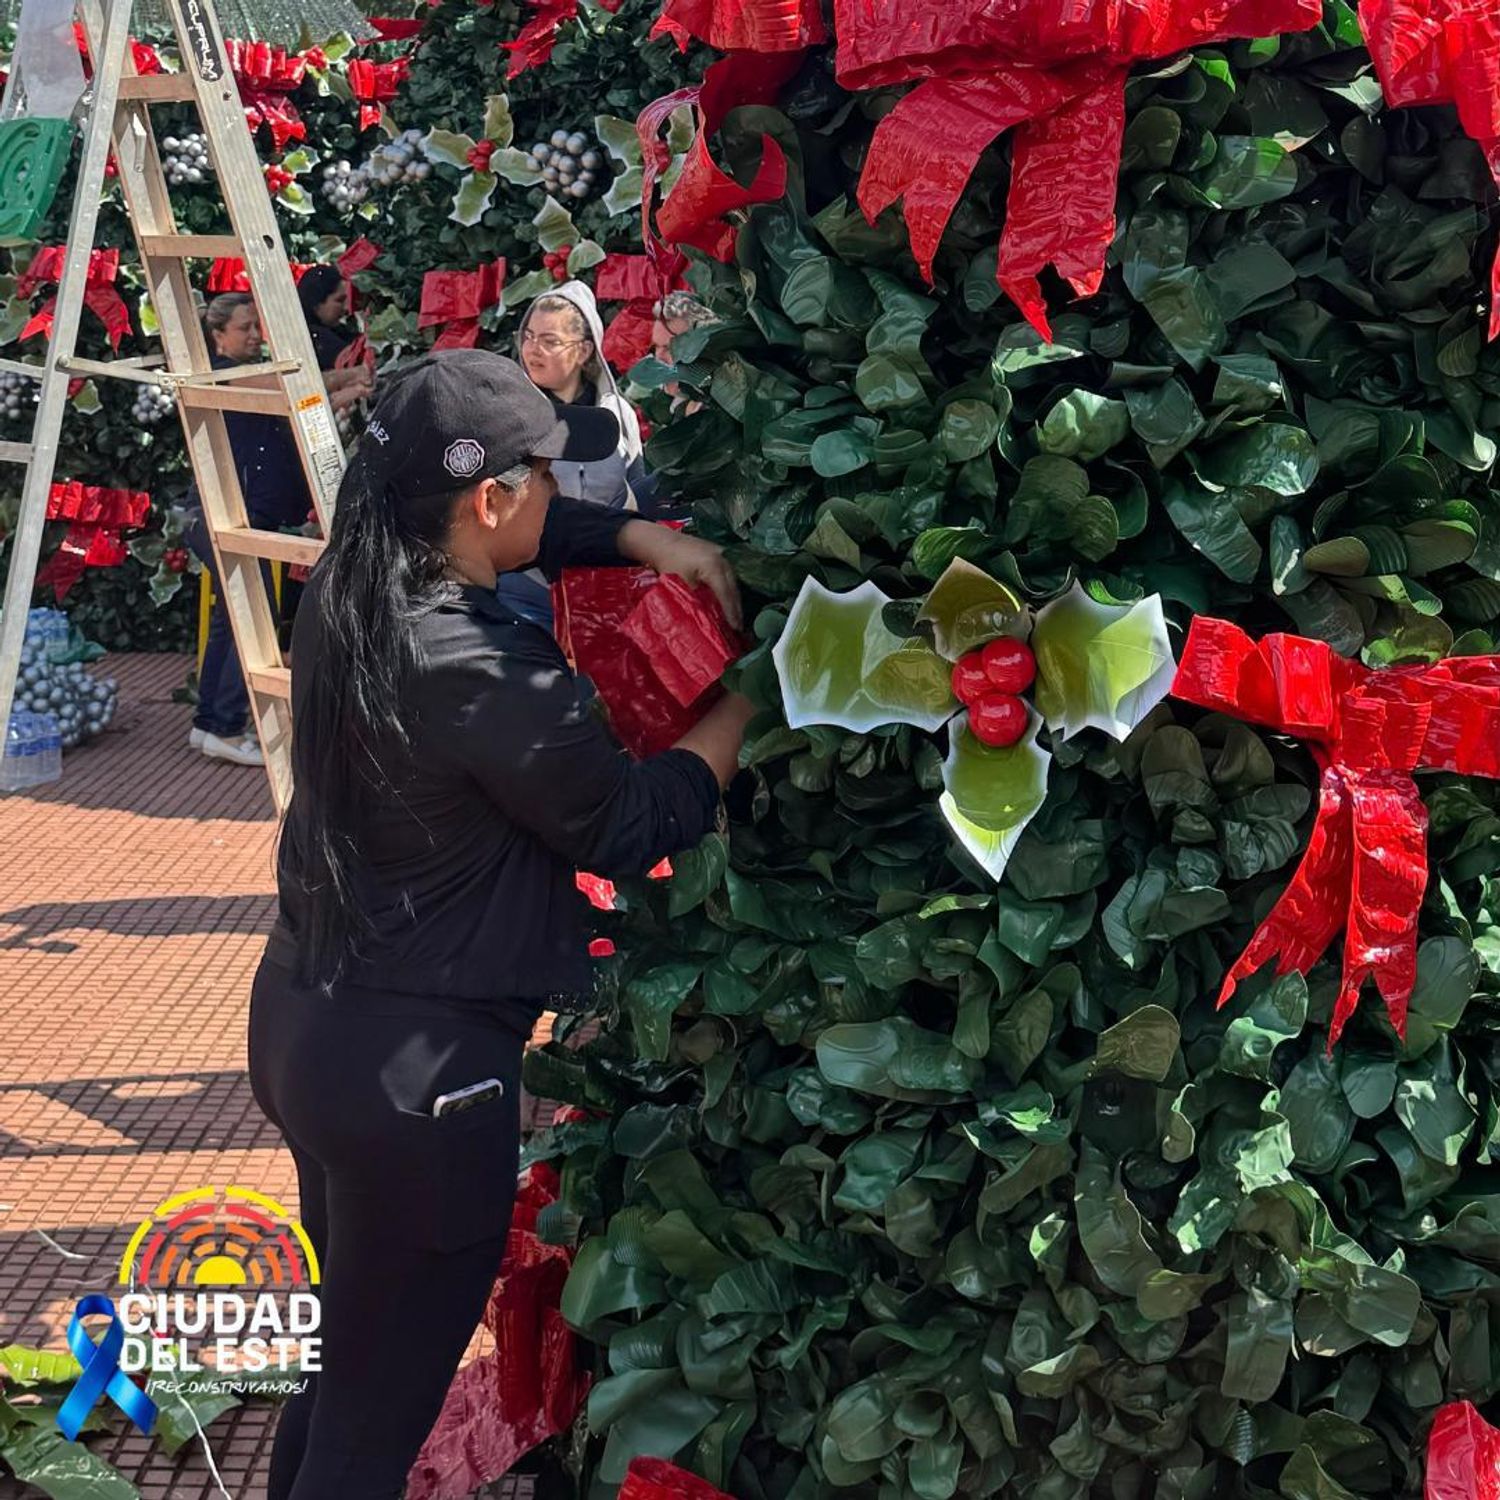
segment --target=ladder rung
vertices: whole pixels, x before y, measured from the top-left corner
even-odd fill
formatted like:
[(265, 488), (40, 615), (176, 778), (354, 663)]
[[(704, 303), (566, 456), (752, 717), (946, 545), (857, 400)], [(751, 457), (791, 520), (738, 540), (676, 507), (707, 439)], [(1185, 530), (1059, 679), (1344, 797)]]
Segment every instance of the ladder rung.
[(45, 366), (38, 364), (32, 364), (0, 358), (0, 372), (35, 379), (40, 381), (45, 373)]
[(257, 693), (289, 700), (291, 695), (291, 673), (287, 666), (248, 669), (246, 674), (250, 687)]
[(241, 365), (216, 370), (198, 371), (181, 379), (179, 384), (195, 386), (213, 386), (251, 380), (264, 376), (277, 376), (301, 370), (300, 360), (283, 360)]
[(163, 364), (160, 356), (154, 356), (144, 360), (124, 359), (109, 361), (99, 361), (81, 358), (62, 358), (57, 361), (57, 368), (67, 375), (109, 378), (162, 387), (166, 382), (147, 367)]
[(290, 415), (290, 404), (283, 390), (249, 389), (232, 385), (181, 385), (178, 390), (178, 397), (183, 407), (191, 409), (245, 412), (284, 417)]
[(325, 545), (322, 539), (251, 528), (219, 528), (215, 534), (220, 550), (226, 553), (308, 566), (314, 564), (322, 554)]
[(26, 443), (0, 441), (0, 462), (7, 462), (23, 465), (29, 465), (33, 455), (33, 445)]
[(202, 258), (207, 259), (230, 258), (243, 258), (243, 245), (236, 235), (169, 234), (165, 235), (146, 235), (139, 236), (141, 254), (147, 258), (170, 259)]
[(193, 102), (196, 96), (193, 83), (187, 72), (179, 73), (121, 77), (118, 96), (121, 101), (170, 102)]

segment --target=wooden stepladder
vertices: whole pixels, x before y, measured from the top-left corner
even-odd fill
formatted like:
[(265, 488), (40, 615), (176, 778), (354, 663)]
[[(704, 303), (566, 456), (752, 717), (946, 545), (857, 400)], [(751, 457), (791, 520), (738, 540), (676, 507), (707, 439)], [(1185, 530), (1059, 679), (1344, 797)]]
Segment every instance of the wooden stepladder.
[[(0, 459), (27, 466), (20, 516), (13, 538), (0, 632), (0, 727), (8, 723), (71, 377), (115, 378), (158, 385), (175, 396), (277, 808), (283, 810), (290, 795), (290, 673), (283, 659), (261, 562), (312, 563), (322, 551), (323, 541), (251, 528), (224, 422), (226, 412), (249, 412), (289, 419), (325, 537), (344, 466), (343, 450), (211, 0), (167, 0), (182, 59), (181, 73), (137, 75), (129, 44), (133, 0), (80, 0), (79, 9), (94, 63), (92, 89), (51, 339), (41, 365), (0, 361), (0, 368), (41, 381), (31, 443), (0, 443)], [(74, 356), (107, 161), (111, 148), (161, 336), (163, 355), (144, 360), (91, 361)], [(151, 105), (196, 104), (231, 224), (229, 235), (179, 233), (151, 122)], [(246, 267), (270, 355), (262, 362), (214, 371), (189, 279), (187, 261), (238, 256)]]

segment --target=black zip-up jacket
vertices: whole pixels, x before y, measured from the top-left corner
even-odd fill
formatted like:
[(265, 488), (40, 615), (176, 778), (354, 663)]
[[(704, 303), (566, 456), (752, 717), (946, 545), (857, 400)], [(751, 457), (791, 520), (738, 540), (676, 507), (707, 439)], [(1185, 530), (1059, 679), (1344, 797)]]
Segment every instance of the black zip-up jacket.
[[(579, 869), (603, 876), (645, 872), (666, 856), (693, 847), (714, 827), (719, 805), (718, 781), (701, 757), (675, 749), (639, 762), (620, 749), (594, 710), (580, 700), (577, 681), (551, 634), (511, 613), (487, 590), (466, 586), (416, 624), (423, 660), (407, 686), (412, 744), (390, 767), (390, 784), (360, 834), (359, 894), (378, 931), (341, 978), (349, 984), (405, 994), (466, 1001), (517, 1000), (563, 1010), (585, 1004), (593, 988), (582, 897), (573, 878)], [(566, 566), (618, 565), (617, 534), (631, 517), (560, 497), (550, 505), (537, 562), (551, 578)], [(279, 915), (266, 958), (296, 970), (296, 935), (307, 903), (287, 853), (304, 809), (301, 790), (294, 792), (279, 861)], [(317, 686), (319, 643), (318, 591), (328, 580), (316, 571), (297, 612), (293, 648), (293, 726), (305, 723), (304, 705)], [(294, 730), (293, 773), (326, 750)]]

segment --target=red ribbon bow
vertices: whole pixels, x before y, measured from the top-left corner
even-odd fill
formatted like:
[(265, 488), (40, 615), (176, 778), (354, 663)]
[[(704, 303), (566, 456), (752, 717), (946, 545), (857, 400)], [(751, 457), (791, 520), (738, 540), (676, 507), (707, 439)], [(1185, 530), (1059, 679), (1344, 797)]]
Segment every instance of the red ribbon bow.
[[(122, 340), (131, 330), (129, 311), (116, 286), (120, 260), (119, 249), (95, 249), (90, 253), (84, 302), (103, 322), (112, 348), (117, 351)], [(61, 278), (66, 256), (66, 246), (46, 246), (38, 251), (17, 283), (17, 295), (28, 299), (44, 286), (56, 284)], [(38, 334), (51, 335), (57, 300), (54, 295), (32, 317), (18, 335), (23, 340)]]
[(359, 128), (363, 130), (378, 124), (382, 117), (384, 104), (395, 98), (410, 69), (410, 57), (403, 56), (388, 62), (373, 62), (363, 59), (355, 59), (348, 64), (347, 79), (355, 99), (360, 102)]
[(506, 79), (512, 80), (529, 69), (546, 63), (552, 54), (560, 27), (578, 15), (578, 0), (536, 0), (536, 13), (513, 40), (500, 44), (510, 55)]
[(675, 254), (669, 259), (653, 255), (629, 255), (614, 253), (606, 257), (596, 272), (595, 293), (599, 301), (621, 301), (626, 304), (607, 326), (602, 349), (604, 356), (616, 370), (627, 370), (651, 351), (655, 302), (666, 293), (685, 285), (681, 273), (683, 258)]
[(1330, 1050), (1355, 1009), (1363, 981), (1373, 976), (1398, 1033), (1403, 1035), (1416, 971), (1417, 917), (1427, 883), (1426, 811), (1411, 773), (1421, 769), (1500, 777), (1500, 656), (1459, 657), (1430, 666), (1370, 670), (1338, 656), (1325, 642), (1277, 633), (1254, 643), (1241, 629), (1220, 619), (1194, 618), (1172, 690), (1177, 698), (1307, 739), (1321, 770), (1320, 804), (1308, 848), (1292, 880), (1225, 980), (1219, 1003), (1224, 1004), (1242, 979), (1278, 955), (1277, 974), (1306, 971), (1323, 955), (1342, 926), (1345, 930), (1343, 977), (1328, 1037)]
[[(230, 292), (251, 292), (252, 288), (245, 262), (238, 257), (217, 257), (212, 262), (206, 285), (207, 291), (214, 294)], [(300, 282), (304, 274), (311, 268), (309, 263), (290, 261), (289, 266), (295, 282)]]
[(270, 128), (274, 149), (282, 153), (291, 140), (306, 140), (307, 130), (299, 112), (288, 96), (300, 86), (306, 76), (307, 62), (306, 57), (287, 53), (283, 47), (273, 48), (264, 41), (247, 42), (230, 39), (225, 43), (232, 72), (239, 89), (247, 120), (253, 131), (264, 123)]
[(424, 277), (418, 321), (418, 328), (441, 326), (442, 330), (432, 346), (434, 350), (476, 346), (478, 339), (480, 314), (500, 301), (506, 275), (506, 259), (500, 258), (473, 271), (429, 271)]
[(87, 567), (118, 566), (128, 556), (120, 534), (122, 529), (143, 526), (150, 510), (150, 494), (67, 481), (52, 484), (46, 514), (48, 520), (69, 522), (69, 529), (59, 549), (37, 575), (37, 586), (52, 586), (59, 601), (63, 599)]

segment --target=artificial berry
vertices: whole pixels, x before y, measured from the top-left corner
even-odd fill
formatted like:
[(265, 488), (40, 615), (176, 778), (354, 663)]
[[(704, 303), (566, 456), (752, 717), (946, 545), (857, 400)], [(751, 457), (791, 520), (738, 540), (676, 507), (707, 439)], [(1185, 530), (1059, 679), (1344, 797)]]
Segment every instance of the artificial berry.
[(185, 572), (188, 565), (188, 554), (186, 550), (181, 548), (174, 548), (166, 551), (163, 555), (163, 564), (169, 573), (178, 574)]
[(954, 665), (951, 676), (951, 686), (956, 697), (967, 707), (971, 707), (994, 689), (985, 672), (980, 653), (972, 652), (963, 657)]
[(325, 51), (320, 47), (315, 47), (308, 48), (302, 55), (307, 67), (316, 71), (325, 71), (328, 66), (328, 60)]
[(491, 140), (482, 140), (474, 145), (467, 154), (468, 164), (477, 172), (488, 172), (490, 168), (490, 163), (496, 144)]
[(1023, 641), (1010, 637), (1002, 637), (988, 643), (982, 648), (981, 657), (985, 673), (992, 688), (1004, 694), (1019, 695), (1032, 684), (1036, 674), (1036, 662), (1031, 648)]
[(565, 282), (569, 279), (568, 265), (571, 254), (571, 247), (564, 246), (543, 255), (543, 264), (557, 282)]
[(1029, 712), (1023, 700), (1011, 694), (992, 691), (970, 707), (969, 715), (969, 729), (985, 745), (996, 747), (1008, 747), (1017, 743), (1026, 731), (1029, 719)]

